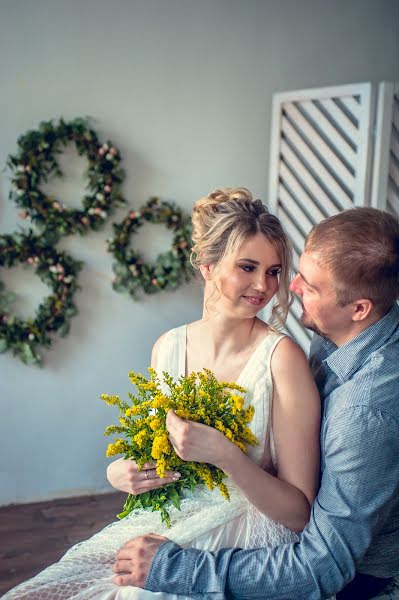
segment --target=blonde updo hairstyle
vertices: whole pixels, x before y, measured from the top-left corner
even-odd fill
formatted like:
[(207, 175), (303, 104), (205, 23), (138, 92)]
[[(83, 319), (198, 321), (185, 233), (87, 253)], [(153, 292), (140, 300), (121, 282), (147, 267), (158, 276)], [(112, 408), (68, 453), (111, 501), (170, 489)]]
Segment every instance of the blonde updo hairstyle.
[(192, 233), (193, 245), (191, 253), (191, 263), (197, 269), (202, 265), (213, 264), (216, 272), (224, 258), (237, 252), (246, 239), (254, 236), (258, 233), (262, 233), (268, 242), (272, 244), (280, 258), (281, 264), (281, 272), (279, 276), (279, 286), (276, 296), (276, 301), (271, 311), (270, 325), (280, 329), (284, 325), (292, 300), (292, 296), (289, 290), (289, 285), (292, 268), (292, 252), (291, 245), (277, 217), (269, 213), (267, 207), (259, 200), (254, 200), (250, 191), (245, 188), (221, 188), (200, 199), (194, 204), (192, 216), (193, 234)]

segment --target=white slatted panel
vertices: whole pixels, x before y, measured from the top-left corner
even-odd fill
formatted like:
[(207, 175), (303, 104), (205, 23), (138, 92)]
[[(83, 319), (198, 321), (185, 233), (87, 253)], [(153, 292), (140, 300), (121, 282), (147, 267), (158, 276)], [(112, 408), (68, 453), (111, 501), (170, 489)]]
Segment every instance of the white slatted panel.
[(376, 138), (373, 171), (372, 194), (372, 206), (382, 209), (399, 216), (399, 84), (383, 82), (379, 86), (379, 93), (377, 109), (376, 132)]
[[(313, 225), (326, 217), (354, 206), (367, 204), (368, 197), (370, 143), (374, 98), (371, 83), (351, 85), (276, 94), (273, 99), (272, 130), (268, 204), (271, 211), (279, 217), (293, 244), (295, 269), (303, 247), (305, 237)], [(287, 324), (287, 331), (307, 350), (312, 333), (303, 329), (300, 323), (301, 309), (300, 303), (296, 300), (291, 309)], [(392, 168), (394, 178), (399, 173), (394, 170), (399, 163)]]

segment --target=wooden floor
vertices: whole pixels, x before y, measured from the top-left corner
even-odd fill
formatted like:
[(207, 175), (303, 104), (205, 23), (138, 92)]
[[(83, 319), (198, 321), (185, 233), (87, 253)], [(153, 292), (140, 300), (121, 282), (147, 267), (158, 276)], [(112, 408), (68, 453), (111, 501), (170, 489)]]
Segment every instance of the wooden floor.
[(125, 493), (114, 493), (92, 496), (88, 496), (28, 504), (0, 507), (0, 596), (19, 583), (30, 578), (47, 566), (55, 562), (74, 544), (89, 537), (98, 531), (105, 525), (115, 520), (115, 516), (120, 510), (126, 497)]

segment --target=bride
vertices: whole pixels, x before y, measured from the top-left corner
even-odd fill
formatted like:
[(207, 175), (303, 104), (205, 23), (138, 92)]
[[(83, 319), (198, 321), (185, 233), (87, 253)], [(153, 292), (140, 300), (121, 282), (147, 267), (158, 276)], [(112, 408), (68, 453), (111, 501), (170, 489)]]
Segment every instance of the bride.
[[(178, 596), (147, 591), (129, 584), (129, 540), (149, 532), (165, 535), (180, 545), (211, 550), (232, 546), (247, 548), (276, 545), (293, 541), (308, 522), (311, 505), (317, 491), (319, 472), (319, 440), (320, 402), (304, 353), (293, 341), (278, 330), (284, 323), (289, 307), (290, 246), (278, 220), (244, 188), (226, 188), (214, 192), (195, 203), (193, 211), (193, 265), (198, 268), (205, 282), (203, 317), (199, 320), (167, 332), (154, 345), (151, 364), (160, 374), (164, 371), (175, 377), (208, 368), (221, 380), (235, 381), (246, 389), (245, 403), (254, 407), (255, 413), (250, 427), (260, 443), (245, 454), (220, 432), (202, 424), (182, 421), (170, 410), (167, 423), (171, 442), (181, 459), (212, 463), (225, 471), (231, 499), (228, 503), (218, 492), (198, 487), (183, 498), (180, 510), (170, 508), (172, 528), (168, 529), (160, 522), (159, 514), (136, 510), (124, 519), (111, 524), (88, 540), (71, 548), (60, 561), (6, 594), (4, 600), (24, 599), (135, 600), (159, 597), (171, 599)], [(114, 487), (132, 494), (139, 494), (176, 480), (180, 474), (168, 472), (163, 480), (157, 476), (154, 463), (139, 471), (133, 460), (118, 459), (108, 467), (108, 479)], [(268, 324), (256, 316), (274, 297), (275, 301)]]

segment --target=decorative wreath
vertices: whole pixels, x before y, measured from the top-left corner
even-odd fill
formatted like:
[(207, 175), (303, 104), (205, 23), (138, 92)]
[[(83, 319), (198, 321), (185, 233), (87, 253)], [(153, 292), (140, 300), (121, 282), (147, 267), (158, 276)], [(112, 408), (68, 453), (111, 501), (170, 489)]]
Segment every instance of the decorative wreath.
[[(193, 273), (190, 262), (191, 232), (191, 224), (189, 219), (183, 215), (181, 210), (173, 204), (151, 197), (148, 202), (137, 211), (130, 211), (127, 217), (119, 224), (114, 224), (114, 237), (108, 241), (108, 250), (117, 261), (112, 265), (115, 276), (113, 283), (113, 289), (118, 292), (128, 292), (133, 298), (137, 298), (137, 293), (140, 287), (146, 294), (152, 294), (161, 290), (177, 288), (184, 280), (188, 281)], [(145, 222), (156, 224), (163, 224), (174, 233), (172, 248), (158, 256), (154, 263), (146, 263), (139, 252), (129, 247), (130, 236), (134, 234)]]
[[(13, 173), (10, 197), (22, 210), (18, 215), (23, 219), (29, 217), (43, 229), (61, 235), (78, 233), (83, 235), (89, 231), (99, 229), (114, 207), (126, 204), (120, 192), (120, 187), (124, 177), (124, 172), (120, 166), (120, 153), (110, 141), (100, 145), (96, 134), (88, 125), (86, 119), (78, 118), (70, 122), (66, 122), (61, 118), (57, 124), (50, 121), (40, 123), (38, 130), (30, 131), (18, 138), (18, 154), (8, 156), (7, 163)], [(83, 206), (82, 210), (68, 209), (54, 197), (45, 195), (40, 189), (40, 185), (53, 175), (62, 176), (62, 172), (56, 160), (56, 155), (61, 153), (68, 142), (74, 142), (78, 153), (87, 157), (89, 164), (87, 172), (87, 192), (83, 199)]]
[(78, 287), (76, 279), (82, 263), (75, 260), (64, 252), (60, 252), (30, 231), (29, 232), (0, 236), (0, 267), (12, 267), (18, 263), (23, 263), (33, 266), (40, 279), (49, 286), (52, 292), (37, 308), (35, 318), (24, 320), (8, 313), (7, 307), (16, 298), (14, 293), (6, 293), (4, 283), (0, 282), (0, 352), (4, 352), (10, 349), (16, 355), (26, 364), (41, 364), (41, 358), (37, 351), (37, 347), (50, 347), (52, 343), (51, 334), (55, 332), (64, 337), (69, 332), (69, 319), (78, 312), (73, 302), (73, 296)]

